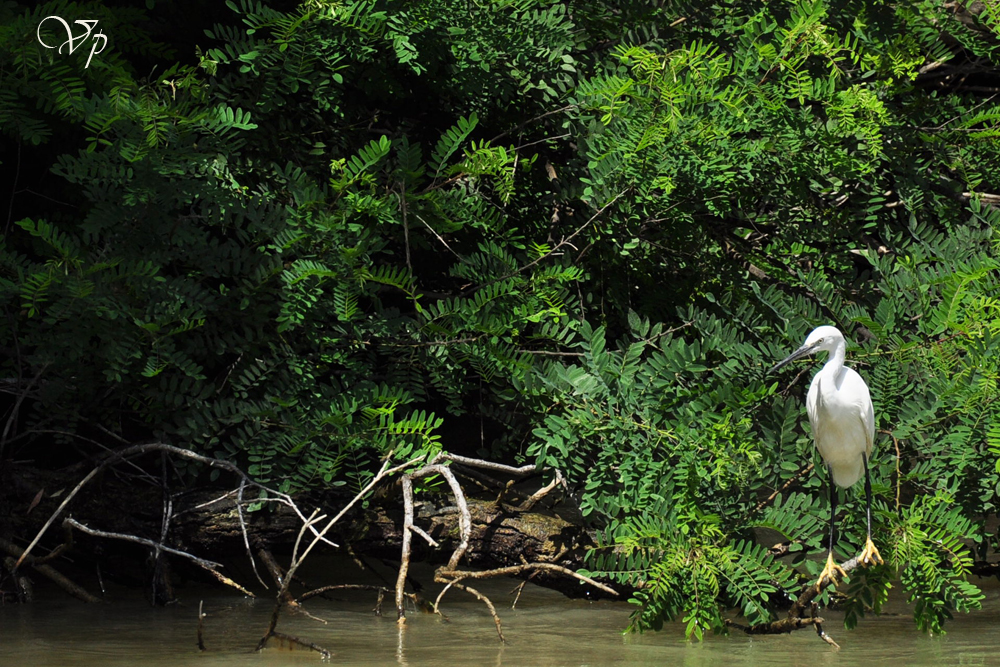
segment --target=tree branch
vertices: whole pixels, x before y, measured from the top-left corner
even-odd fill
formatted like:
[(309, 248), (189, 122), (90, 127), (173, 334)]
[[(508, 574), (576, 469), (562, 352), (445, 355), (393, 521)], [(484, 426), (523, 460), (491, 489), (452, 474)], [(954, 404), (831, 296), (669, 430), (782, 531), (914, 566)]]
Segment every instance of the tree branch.
[[(832, 646), (839, 649), (839, 645), (825, 633), (822, 627), (824, 619), (817, 616), (818, 606), (814, 600), (822, 591), (815, 583), (811, 583), (803, 591), (792, 605), (785, 618), (767, 623), (762, 623), (749, 626), (745, 626), (726, 619), (726, 625), (740, 630), (749, 635), (784, 634), (810, 626), (815, 627), (818, 637)], [(856, 556), (840, 565), (846, 574), (861, 566), (860, 558)], [(807, 617), (802, 616), (807, 608), (811, 614)]]

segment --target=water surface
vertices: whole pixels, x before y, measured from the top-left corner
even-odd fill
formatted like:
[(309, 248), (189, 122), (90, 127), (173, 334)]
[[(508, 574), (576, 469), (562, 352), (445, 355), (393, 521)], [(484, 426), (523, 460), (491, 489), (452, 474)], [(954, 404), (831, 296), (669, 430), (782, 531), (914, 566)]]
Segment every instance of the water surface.
[[(658, 633), (621, 635), (631, 609), (627, 603), (569, 600), (555, 592), (527, 585), (515, 609), (511, 609), (513, 581), (500, 579), (476, 586), (493, 599), (503, 622), (507, 645), (499, 644), (492, 620), (483, 604), (460, 591), (450, 591), (441, 605), (450, 620), (411, 610), (404, 628), (397, 627), (391, 603), (386, 600), (385, 616), (374, 615), (375, 593), (345, 592), (331, 600), (315, 599), (306, 602), (309, 612), (326, 620), (326, 625), (301, 615), (285, 613), (278, 629), (322, 645), (333, 652), (333, 665), (401, 665), (414, 667), (440, 665), (529, 666), (683, 665), (692, 667), (864, 665), (1000, 665), (1000, 588), (981, 582), (988, 596), (982, 611), (956, 617), (944, 636), (930, 637), (917, 631), (906, 605), (893, 606), (885, 616), (867, 618), (853, 631), (844, 630), (840, 614), (827, 611), (825, 629), (843, 646), (838, 652), (821, 642), (810, 628), (780, 636), (750, 637), (743, 635), (711, 636), (701, 643), (685, 641), (680, 623)], [(153, 609), (134, 592), (118, 591), (112, 604), (88, 605), (49, 592), (33, 604), (0, 607), (0, 664), (33, 667), (106, 667), (119, 665), (220, 667), (233, 665), (272, 666), (322, 664), (319, 654), (303, 649), (291, 650), (274, 645), (261, 653), (251, 651), (267, 625), (272, 606), (270, 598), (251, 600), (223, 591), (190, 586), (181, 590), (181, 604)], [(198, 600), (205, 600), (204, 652), (196, 646)]]

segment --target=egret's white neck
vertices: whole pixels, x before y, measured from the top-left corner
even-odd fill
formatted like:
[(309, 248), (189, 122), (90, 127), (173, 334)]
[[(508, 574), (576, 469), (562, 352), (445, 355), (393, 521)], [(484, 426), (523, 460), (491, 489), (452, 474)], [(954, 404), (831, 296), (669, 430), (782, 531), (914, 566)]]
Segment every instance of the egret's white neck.
[(840, 341), (829, 354), (829, 357), (822, 370), (822, 372), (834, 377), (839, 377), (843, 369), (846, 356), (846, 344)]

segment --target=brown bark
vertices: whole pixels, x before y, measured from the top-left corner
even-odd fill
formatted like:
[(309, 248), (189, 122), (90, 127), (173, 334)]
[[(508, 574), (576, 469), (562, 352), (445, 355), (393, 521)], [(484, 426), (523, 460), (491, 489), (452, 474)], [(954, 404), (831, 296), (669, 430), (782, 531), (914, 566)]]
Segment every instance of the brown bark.
[[(525, 560), (547, 562), (573, 569), (582, 567), (585, 548), (594, 543), (586, 529), (555, 516), (537, 512), (518, 512), (492, 501), (469, 499), (468, 504), (472, 522), (471, 538), (465, 556), (468, 566), (491, 568), (521, 565)], [(188, 501), (175, 518), (172, 537), (188, 551), (207, 554), (236, 553), (242, 548), (241, 529), (233, 497), (192, 509), (219, 494), (201, 494)], [(398, 560), (402, 544), (403, 513), (399, 497), (384, 498), (384, 506), (375, 506), (354, 515), (346, 526), (330, 537), (338, 544), (347, 545), (358, 555)], [(422, 539), (412, 542), (413, 559), (423, 561), (445, 561), (454, 549), (460, 532), (458, 507), (447, 505), (436, 507), (425, 501), (415, 508), (415, 522), (441, 546), (433, 549)], [(284, 506), (275, 511), (244, 514), (250, 543), (277, 548), (292, 544), (302, 524), (298, 517)], [(525, 574), (535, 583), (578, 596), (586, 594), (580, 583), (557, 574), (539, 571)], [(331, 500), (329, 506), (339, 505)]]
[[(468, 565), (480, 568), (494, 568), (520, 565), (525, 561), (557, 564), (573, 570), (583, 567), (584, 552), (593, 542), (587, 530), (555, 516), (532, 512), (515, 512), (499, 506), (493, 501), (467, 499), (471, 519), (471, 535), (464, 559)], [(373, 508), (356, 520), (354, 526), (357, 532), (351, 542), (353, 548), (360, 553), (398, 559), (403, 539), (403, 518), (401, 508)], [(423, 540), (414, 540), (411, 547), (415, 560), (444, 561), (455, 549), (460, 533), (460, 517), (458, 509), (452, 506), (436, 508), (425, 503), (416, 509), (415, 523), (439, 544), (441, 548), (432, 548)], [(595, 593), (576, 581), (556, 573), (536, 571), (524, 574), (534, 583), (558, 590), (573, 597)]]

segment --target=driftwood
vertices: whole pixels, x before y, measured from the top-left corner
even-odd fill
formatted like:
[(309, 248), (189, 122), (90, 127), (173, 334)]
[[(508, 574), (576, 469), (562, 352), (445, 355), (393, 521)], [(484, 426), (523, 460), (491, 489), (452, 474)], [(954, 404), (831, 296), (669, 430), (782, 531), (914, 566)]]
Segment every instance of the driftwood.
[[(106, 457), (77, 482), (70, 492), (65, 494), (31, 541), (23, 550), (11, 544), (8, 550), (12, 557), (7, 567), (18, 581), (18, 569), (23, 565), (30, 565), (76, 597), (86, 601), (100, 600), (41, 562), (51, 559), (67, 545), (69, 540), (45, 557), (35, 557), (31, 553), (51, 527), (90, 482), (101, 477), (104, 471), (119, 463), (130, 463), (129, 459), (149, 453), (158, 453), (162, 456), (171, 455), (196, 461), (212, 467), (230, 472), (237, 477), (240, 486), (231, 493), (237, 498), (235, 512), (242, 535), (244, 544), (248, 544), (241, 500), (245, 488), (250, 487), (267, 491), (267, 501), (282, 504), (299, 519), (299, 525), (306, 525), (318, 540), (334, 544), (325, 538), (319, 536), (290, 496), (256, 483), (240, 469), (230, 462), (201, 455), (186, 449), (162, 443), (148, 443), (125, 447)], [(153, 552), (157, 565), (154, 575), (154, 589), (157, 573), (169, 589), (169, 570), (165, 558), (166, 554), (183, 557), (208, 571), (220, 582), (235, 587), (245, 595), (254, 596), (251, 592), (220, 572), (222, 565), (169, 546), (165, 542), (172, 529), (174, 496), (164, 493), (160, 499), (162, 514), (154, 529), (145, 531), (158, 533), (160, 540), (152, 540), (129, 533), (108, 531), (92, 528), (70, 517), (63, 518), (62, 524), (68, 535), (74, 530), (99, 538), (127, 541), (147, 547)], [(29, 513), (44, 494), (39, 491), (29, 508)], [(128, 504), (139, 515), (141, 502)], [(120, 503), (111, 513), (120, 517), (122, 513)], [(142, 493), (136, 495), (136, 501), (143, 499)], [(127, 488), (123, 498), (130, 499)]]
[(43, 563), (41, 559), (37, 559), (30, 557), (25, 558), (23, 550), (7, 540), (0, 537), (0, 549), (9, 555), (4, 564), (13, 574), (17, 569), (16, 563), (24, 562), (30, 566), (37, 572), (49, 579), (70, 595), (85, 602), (100, 602), (100, 599), (85, 590), (51, 566)]
[[(465, 498), (470, 517), (470, 533), (463, 559), (470, 566), (489, 569), (522, 565), (524, 561), (552, 563), (573, 570), (581, 568), (586, 551), (594, 544), (586, 527), (540, 511), (538, 502), (557, 486), (558, 479), (533, 494), (518, 496), (501, 482), (483, 475), (475, 490), (492, 495), (491, 499)], [(231, 553), (242, 546), (245, 533), (253, 545), (285, 546), (293, 544), (302, 525), (298, 515), (285, 505), (278, 505), (273, 511), (253, 513), (240, 522), (235, 491), (225, 494), (202, 492), (188, 495), (175, 513), (171, 534), (173, 541), (190, 552)], [(404, 530), (402, 481), (384, 482), (365, 510), (353, 511), (327, 535), (353, 555), (397, 560), (401, 553)], [(412, 559), (432, 562), (446, 560), (455, 547), (461, 531), (461, 516), (452, 495), (439, 494), (414, 500), (412, 529), (419, 539), (411, 545)], [(518, 572), (513, 576), (529, 577), (533, 583), (573, 596), (607, 597), (603, 591), (579, 584), (554, 570), (540, 569)], [(300, 506), (341, 507), (351, 499), (342, 495), (297, 499)], [(504, 473), (504, 468), (516, 471), (520, 477), (537, 474), (534, 466), (515, 468), (492, 463), (489, 472)], [(473, 471), (467, 465), (453, 464), (462, 479), (471, 479)], [(461, 461), (473, 461), (462, 457), (454, 457)], [(504, 490), (497, 499), (497, 488)]]
[[(402, 476), (402, 483), (404, 515), (400, 565), (396, 585), (397, 623), (402, 626), (406, 622), (405, 597), (405, 586), (412, 553), (412, 536), (417, 535), (433, 547), (439, 547), (437, 540), (415, 523), (413, 489), (414, 480), (433, 475), (439, 475), (447, 482), (457, 509), (458, 532), (452, 539), (454, 547), (446, 565), (437, 569), (434, 576), (435, 582), (445, 584), (432, 607), (438, 614), (441, 599), (449, 589), (454, 588), (468, 592), (486, 605), (494, 621), (500, 642), (505, 642), (501, 621), (495, 607), (489, 598), (464, 582), (471, 579), (480, 579), (539, 571), (556, 572), (589, 584), (593, 588), (613, 596), (618, 593), (608, 586), (553, 563), (537, 561), (528, 563), (522, 554), (522, 565), (476, 572), (459, 570), (459, 564), (465, 557), (472, 539), (473, 521), (466, 495), (449, 464), (453, 463), (515, 476), (523, 476), (537, 471), (535, 466), (512, 467), (491, 462), (450, 455), (442, 452), (425, 465)], [(556, 487), (555, 482), (542, 494), (534, 494), (526, 501), (529, 508)], [(502, 493), (495, 503), (500, 507), (503, 497)], [(557, 472), (556, 482), (562, 480)]]
[[(382, 480), (410, 467), (422, 460), (422, 456), (390, 468), (390, 454), (376, 474), (361, 491), (357, 494), (334, 516), (327, 521), (327, 515), (319, 515), (319, 510), (315, 510), (305, 521), (300, 530), (294, 546), (291, 563), (287, 571), (281, 576), (280, 569), (276, 573), (276, 583), (280, 584), (271, 618), (267, 629), (257, 645), (257, 651), (263, 650), (272, 638), (303, 646), (318, 652), (326, 659), (333, 655), (326, 649), (313, 643), (277, 631), (277, 626), (282, 609), (287, 606), (298, 606), (298, 602), (290, 601), (289, 588), (297, 570), (316, 546), (321, 542), (330, 543), (326, 536), (333, 528), (351, 509), (354, 505), (367, 496)], [(313, 537), (300, 552), (303, 539), (310, 532)], [(315, 528), (325, 522), (322, 529)]]
[[(587, 530), (558, 517), (534, 512), (520, 512), (491, 500), (467, 498), (470, 532), (464, 555), (466, 562), (474, 567), (491, 568), (521, 565), (523, 560), (552, 563), (571, 569), (581, 569), (586, 550), (594, 544)], [(444, 560), (456, 546), (462, 530), (460, 510), (451, 499), (440, 506), (430, 502), (414, 503), (414, 521), (410, 526), (419, 539), (409, 547), (413, 558), (426, 561)], [(399, 508), (382, 506), (373, 508), (355, 520), (354, 527), (356, 532), (350, 543), (356, 552), (380, 557), (398, 559), (402, 549), (404, 529), (404, 512)], [(583, 587), (577, 583), (547, 570), (530, 573), (532, 583), (557, 590), (573, 597), (590, 596), (595, 598), (603, 596), (600, 591)]]
[[(379, 610), (384, 595), (394, 591), (399, 624), (405, 623), (404, 601), (410, 600), (440, 614), (440, 602), (449, 589), (463, 590), (482, 601), (491, 612), (500, 640), (504, 640), (500, 618), (491, 600), (470, 585), (474, 580), (502, 576), (519, 576), (543, 583), (575, 579), (573, 593), (585, 590), (616, 596), (615, 589), (574, 572), (590, 540), (585, 530), (560, 519), (529, 511), (565, 483), (557, 471), (550, 483), (515, 503), (512, 482), (500, 483), (490, 475), (520, 478), (539, 473), (535, 466), (516, 467), (441, 453), (425, 464), (421, 457), (390, 468), (389, 459), (363, 489), (346, 503), (336, 502), (340, 509), (331, 519), (318, 508), (307, 517), (291, 497), (256, 483), (234, 464), (160, 442), (125, 447), (100, 461), (64, 495), (25, 549), (16, 549), (9, 568), (14, 574), (21, 565), (44, 567), (31, 553), (59, 518), (69, 537), (75, 531), (100, 539), (130, 542), (151, 550), (164, 573), (168, 556), (185, 559), (209, 572), (219, 580), (251, 596), (250, 591), (220, 573), (223, 564), (194, 555), (197, 551), (184, 543), (207, 544), (207, 536), (227, 534), (229, 539), (239, 538), (257, 576), (261, 580), (250, 545), (255, 523), (267, 523), (288, 535), (292, 526), (297, 527), (292, 558), (287, 571), (283, 571), (265, 547), (257, 551), (278, 587), (272, 618), (257, 647), (259, 651), (273, 639), (307, 647), (329, 657), (327, 649), (277, 630), (281, 611), (286, 608), (308, 614), (288, 591), (296, 571), (319, 543), (337, 547), (333, 539), (354, 542), (354, 552), (375, 538), (383, 551), (394, 534), (399, 536), (401, 562), (394, 590), (377, 587)], [(85, 487), (113, 466), (152, 452), (161, 455), (162, 480), (142, 473), (151, 491), (159, 486), (158, 511), (158, 520), (141, 531), (159, 537), (153, 540), (128, 532), (94, 528), (64, 513)], [(166, 455), (190, 459), (233, 474), (239, 486), (228, 492), (197, 500), (184, 493), (170, 493), (166, 484)], [(414, 537), (437, 552), (451, 552), (446, 565), (436, 569), (434, 581), (445, 585), (431, 606), (406, 589)], [(384, 480), (398, 475), (403, 497), (388, 499), (389, 504), (402, 503), (402, 522), (389, 518), (392, 512), (366, 514), (362, 521), (355, 512), (353, 526), (335, 535), (341, 521)], [(414, 481), (433, 475), (446, 480), (453, 505), (437, 508), (426, 500), (414, 502)], [(266, 491), (270, 501), (278, 503), (281, 509), (264, 519), (263, 513), (250, 518), (244, 512), (246, 486)], [(470, 502), (454, 471), (458, 469), (485, 489), (493, 484), (501, 490), (494, 500)], [(202, 615), (199, 611), (199, 645), (203, 647)], [(336, 587), (312, 590), (304, 598)], [(45, 496), (38, 492), (31, 508)], [(97, 599), (84, 592), (83, 599)], [(206, 524), (198, 518), (212, 517)], [(467, 569), (478, 565), (489, 569)]]
[[(167, 557), (205, 567), (221, 582), (232, 585), (232, 579), (224, 578), (218, 564), (241, 553), (246, 554), (263, 588), (267, 569), (260, 566), (260, 548), (279, 549), (293, 544), (305, 519), (301, 506), (340, 508), (351, 499), (341, 493), (292, 498), (283, 494), (273, 494), (271, 511), (246, 513), (247, 504), (259, 501), (258, 487), (233, 465), (160, 443), (126, 447), (106, 457), (88, 471), (82, 466), (56, 474), (15, 466), (7, 469), (4, 478), (6, 517), (0, 517), (0, 526), (7, 535), (34, 535), (24, 567), (50, 562), (71, 544), (70, 532), (85, 533), (91, 538), (77, 545), (77, 563), (66, 572), (74, 577), (100, 578), (104, 556), (96, 562), (80, 557), (80, 549), (110, 539), (160, 553), (163, 568)], [(540, 511), (540, 502), (558, 488), (559, 478), (535, 492), (520, 493), (490, 476), (521, 478), (538, 475), (533, 466), (514, 468), (482, 461), (483, 468), (472, 468), (463, 457), (455, 456), (446, 462), (470, 488), (490, 499), (466, 498), (471, 521), (463, 566), (485, 569), (519, 566), (525, 561), (551, 563), (572, 570), (583, 567), (583, 558), (592, 541), (586, 528)], [(399, 479), (383, 483), (365, 510), (354, 509), (332, 529), (325, 541), (343, 545), (351, 555), (398, 559), (401, 552), (404, 514)], [(444, 559), (455, 549), (455, 537), (461, 533), (458, 507), (450, 497), (422, 494), (414, 503), (413, 558), (432, 561)], [(178, 491), (165, 500), (161, 480), (143, 471), (146, 463), (135, 458), (165, 455), (206, 461), (237, 478), (229, 490)], [(518, 576), (574, 596), (604, 595), (598, 588), (586, 587), (551, 569), (517, 570)], [(119, 579), (144, 580), (143, 560), (128, 557), (112, 568)], [(67, 535), (54, 550), (52, 540), (55, 525), (62, 525)], [(8, 553), (17, 561), (25, 552), (23, 541)], [(69, 591), (71, 581), (65, 576), (58, 582)], [(240, 581), (242, 593), (250, 594), (248, 582)], [(40, 538), (46, 537), (45, 550), (36, 549)], [(77, 596), (91, 601), (98, 598), (84, 592)], [(67, 521), (64, 516), (71, 508), (73, 516)]]

